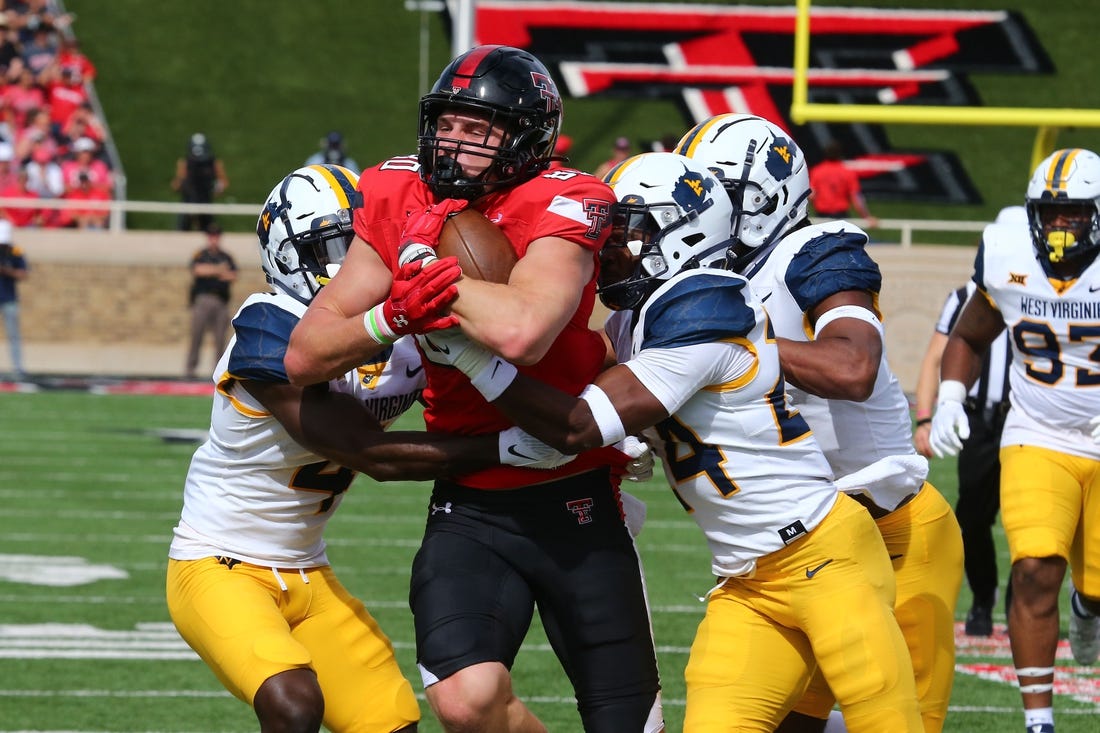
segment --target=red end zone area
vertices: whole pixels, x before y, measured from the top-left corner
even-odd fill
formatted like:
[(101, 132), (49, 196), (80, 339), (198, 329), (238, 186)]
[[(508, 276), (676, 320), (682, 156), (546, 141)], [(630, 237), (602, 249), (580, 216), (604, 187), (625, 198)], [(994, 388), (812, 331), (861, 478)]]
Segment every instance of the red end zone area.
[[(993, 636), (987, 637), (971, 637), (964, 634), (964, 623), (958, 622), (955, 628), (956, 654), (956, 672), (1013, 686), (1018, 684), (1012, 659), (1007, 628), (1002, 624), (995, 624)], [(1056, 658), (1058, 663), (1054, 681), (1054, 694), (1067, 696), (1083, 703), (1089, 703), (1100, 707), (1100, 667), (1079, 666), (1074, 663), (1068, 640), (1062, 637), (1058, 643)], [(1070, 664), (1063, 664), (1068, 660)]]

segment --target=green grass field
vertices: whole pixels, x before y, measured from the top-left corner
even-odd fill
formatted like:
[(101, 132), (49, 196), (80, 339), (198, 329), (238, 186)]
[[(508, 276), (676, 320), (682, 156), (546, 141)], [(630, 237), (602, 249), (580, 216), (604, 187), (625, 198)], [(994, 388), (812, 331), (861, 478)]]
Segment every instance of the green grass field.
[[(36, 394), (0, 394), (0, 561), (0, 731), (210, 733), (256, 730), (252, 710), (229, 695), (175, 634), (165, 608), (163, 590), (167, 545), (180, 508), (182, 483), (194, 444), (164, 440), (164, 430), (204, 430), (208, 424), (208, 397), (116, 396), (45, 390)], [(329, 527), (330, 557), (344, 583), (366, 602), (393, 640), (405, 672), (416, 682), (411, 618), (406, 603), (408, 571), (421, 534), (428, 484), (375, 484), (360, 478)], [(635, 493), (649, 504), (648, 522), (639, 540), (646, 566), (664, 686), (665, 709), (669, 732), (681, 730), (684, 700), (682, 670), (703, 605), (696, 599), (711, 587), (708, 553), (698, 532), (660, 480), (637, 486)], [(1022, 729), (1022, 716), (1003, 637), (978, 644), (960, 638), (957, 678), (946, 730), (958, 733), (990, 733)], [(518, 692), (555, 733), (575, 733), (581, 729), (569, 688), (536, 622), (514, 669)], [(1065, 649), (1059, 655), (1057, 710), (1059, 733), (1092, 733), (1100, 710), (1100, 678), (1095, 670), (1077, 669)], [(933, 461), (934, 479), (953, 501), (953, 465), (947, 461)], [(424, 704), (421, 731), (437, 733), (440, 729)], [(970, 602), (964, 589), (956, 615), (960, 621)], [(403, 426), (415, 429), (420, 418), (409, 416)]]

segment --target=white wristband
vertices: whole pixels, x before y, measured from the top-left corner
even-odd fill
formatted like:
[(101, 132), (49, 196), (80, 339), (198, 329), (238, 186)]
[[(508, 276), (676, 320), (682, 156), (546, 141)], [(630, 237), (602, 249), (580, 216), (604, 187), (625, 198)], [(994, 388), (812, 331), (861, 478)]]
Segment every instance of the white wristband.
[(873, 312), (862, 306), (850, 305), (842, 305), (827, 311), (816, 321), (814, 334), (815, 338), (829, 323), (842, 318), (852, 318), (866, 322), (874, 326), (881, 336), (883, 335), (883, 327), (881, 321)]
[(604, 391), (594, 384), (590, 384), (582, 392), (578, 398), (587, 402), (594, 420), (600, 430), (603, 446), (612, 445), (626, 438), (626, 431), (621, 419), (614, 406)]
[(938, 403), (941, 404), (947, 401), (953, 401), (963, 403), (966, 399), (968, 392), (967, 388), (962, 382), (955, 380), (946, 380), (940, 383), (938, 394)]
[(410, 262), (418, 260), (424, 260), (423, 268), (438, 258), (433, 248), (425, 244), (414, 242), (406, 242), (399, 247), (398, 264), (399, 269)]
[(397, 338), (397, 334), (392, 330), (386, 322), (383, 311), (383, 304), (379, 304), (364, 313), (363, 320), (364, 327), (369, 337), (377, 343), (381, 345), (389, 345), (395, 342)]
[(498, 356), (493, 355), (486, 366), (470, 377), (471, 384), (477, 389), (488, 402), (493, 402), (503, 393), (514, 380), (518, 372), (514, 365)]

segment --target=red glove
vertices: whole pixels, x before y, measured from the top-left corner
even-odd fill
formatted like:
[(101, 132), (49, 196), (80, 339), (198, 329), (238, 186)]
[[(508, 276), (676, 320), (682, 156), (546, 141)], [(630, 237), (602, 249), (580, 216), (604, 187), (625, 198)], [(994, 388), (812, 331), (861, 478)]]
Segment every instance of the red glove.
[(446, 199), (422, 211), (411, 213), (401, 234), (398, 263), (402, 265), (418, 259), (429, 259), (434, 256), (434, 249), (438, 242), (441, 231), (447, 219), (467, 207), (469, 201), (457, 199)]
[(411, 333), (424, 333), (457, 325), (458, 319), (446, 311), (458, 294), (455, 283), (463, 274), (454, 256), (428, 263), (418, 260), (401, 266), (394, 277), (389, 298), (364, 313), (364, 325), (370, 337), (380, 344), (391, 344), (403, 335)]

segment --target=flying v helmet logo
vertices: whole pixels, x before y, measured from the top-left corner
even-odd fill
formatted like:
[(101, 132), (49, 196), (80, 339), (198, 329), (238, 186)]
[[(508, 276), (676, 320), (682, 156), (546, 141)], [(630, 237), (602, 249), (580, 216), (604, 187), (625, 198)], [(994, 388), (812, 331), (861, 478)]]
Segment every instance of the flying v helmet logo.
[(713, 179), (705, 177), (699, 173), (685, 169), (673, 187), (672, 196), (675, 203), (684, 211), (700, 214), (712, 206), (714, 201), (710, 194), (714, 183)]
[(778, 181), (783, 181), (790, 177), (792, 173), (794, 156), (792, 152), (793, 144), (785, 138), (776, 138), (769, 147), (765, 162), (765, 167), (772, 177)]

